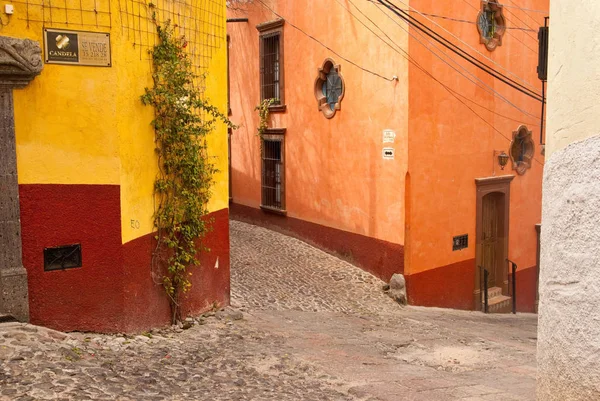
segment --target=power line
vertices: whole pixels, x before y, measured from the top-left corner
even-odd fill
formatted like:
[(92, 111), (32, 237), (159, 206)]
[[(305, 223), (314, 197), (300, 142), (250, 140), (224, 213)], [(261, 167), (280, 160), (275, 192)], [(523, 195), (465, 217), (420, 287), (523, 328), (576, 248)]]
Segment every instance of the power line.
[[(531, 30), (534, 32), (536, 32), (536, 30), (526, 23), (521, 19), (514, 13), (508, 9), (505, 10), (509, 13)], [(525, 32), (525, 35), (532, 39), (536, 42), (538, 41), (537, 37), (534, 37), (529, 34)], [(504, 8), (504, 5), (503, 6)]]
[[(472, 50), (492, 63), (498, 66), (504, 70), (509, 74), (515, 77), (524, 83), (531, 87), (535, 87), (530, 82), (514, 73), (511, 70), (495, 61), (486, 55), (482, 53), (448, 30), (434, 21), (429, 18), (424, 17), (429, 21), (446, 32), (451, 36), (468, 47), (468, 48)], [(412, 11), (424, 16), (425, 14), (416, 9), (408, 4), (407, 4), (402, 1), (399, 2), (407, 6)], [(376, 0), (367, 0), (378, 4), (380, 3)], [(394, 4), (395, 8), (400, 8), (399, 7)]]
[[(512, 5), (503, 4), (504, 7), (506, 7), (520, 10), (521, 12), (527, 16), (530, 20), (534, 21), (534, 24), (539, 26), (540, 25), (540, 21), (536, 19), (527, 12), (530, 11), (535, 12), (532, 10), (528, 9), (520, 8), (516, 6)], [(542, 20), (544, 17), (549, 15), (549, 11), (534, 10), (537, 12), (539, 11), (541, 14), (545, 14), (543, 16), (539, 16)], [(511, 0), (508, 0), (513, 4), (515, 3)]]
[[(346, 58), (314, 37), (301, 29), (292, 23), (288, 20), (286, 20), (286, 23), (305, 35), (325, 48), (330, 51), (337, 56), (350, 64), (368, 73), (388, 81), (394, 81), (396, 78), (388, 78), (378, 73), (371, 70), (367, 69), (352, 61)], [(283, 17), (268, 6), (261, 0), (256, 0), (261, 4), (279, 18), (284, 19)]]
[[(521, 40), (511, 33), (512, 32), (507, 31), (507, 34), (514, 38), (514, 39), (520, 43), (525, 47), (534, 53), (538, 54), (537, 53), (537, 50), (535, 50), (530, 47)], [(471, 4), (466, 0), (463, 0), (463, 2), (464, 2), (472, 8), (479, 12), (480, 10)]]
[[(440, 85), (451, 95), (468, 109), (486, 124), (489, 126), (501, 136), (510, 142), (513, 140), (505, 135), (492, 124), (484, 118), (472, 108), (459, 98), (458, 96), (464, 96), (459, 94), (450, 88), (434, 76), (428, 71), (423, 68), (419, 63), (413, 60), (409, 60), (422, 72), (428, 76)], [(543, 167), (544, 164), (538, 160), (534, 157), (531, 158)], [(348, 0), (354, 7), (358, 9), (352, 2), (352, 0)], [(384, 12), (385, 15), (389, 17), (389, 15)], [(374, 22), (367, 17), (372, 23)], [(517, 122), (522, 124), (522, 122), (518, 121)], [(383, 32), (381, 28), (378, 29)], [(478, 104), (477, 105), (484, 107)], [(508, 117), (502, 116), (506, 118)]]
[[(401, 53), (372, 30), (346, 7), (338, 0), (336, 0), (346, 11), (379, 39), (399, 54), (406, 58), (411, 63), (428, 76), (442, 86), (448, 91), (454, 94), (462, 97), (480, 107), (490, 112), (499, 116), (516, 122), (522, 124), (540, 126), (536, 124), (528, 124), (510, 117), (498, 113), (476, 102), (471, 100), (442, 83), (430, 73), (426, 70), (403, 49), (393, 41), (385, 31), (355, 5), (352, 0), (348, 0), (353, 7), (364, 17), (375, 26), (393, 43), (394, 43), (403, 54)], [(471, 109), (476, 115), (477, 113), (472, 110)]]
[[(421, 15), (429, 17), (441, 19), (448, 20), (456, 22), (467, 23), (475, 25), (477, 22), (471, 20), (467, 20), (441, 15), (422, 12)], [(528, 28), (521, 27), (515, 26), (516, 27), (507, 26), (503, 27), (507, 29), (529, 31), (534, 32), (538, 31)], [(377, 1), (375, 0), (365, 0), (369, 2), (376, 3)], [(406, 9), (403, 11), (410, 11), (412, 10)]]
[[(412, 63), (421, 71), (443, 87), (454, 97), (461, 103), (470, 110), (480, 119), (508, 141), (513, 141), (505, 135), (459, 98), (457, 93), (448, 87), (426, 70), (417, 62), (410, 57), (407, 52), (402, 49), (396, 44), (408, 57), (408, 61)], [(376, 76), (389, 81), (393, 81), (395, 78), (389, 79), (379, 74), (362, 67), (355, 63), (345, 58), (329, 47), (301, 29), (296, 26), (292, 23), (286, 20), (288, 24), (305, 35), (310, 38), (342, 59), (362, 70)], [(276, 16), (285, 20), (285, 18), (266, 5), (262, 0), (256, 0), (259, 2)], [(369, 19), (379, 30), (395, 44), (391, 38), (380, 28), (373, 21)], [(374, 32), (368, 29), (381, 40), (393, 49), (391, 45), (385, 41)], [(541, 165), (544, 165), (536, 159), (532, 158)], [(358, 8), (352, 3), (356, 9)], [(520, 110), (527, 114), (529, 113)], [(385, 12), (384, 14), (389, 17)]]
[(513, 5), (512, 6), (510, 5), (503, 4), (503, 7), (518, 9), (524, 12), (532, 12), (539, 13), (547, 15), (549, 11), (545, 10), (540, 10), (525, 8), (520, 7)]
[(378, 0), (379, 2), (407, 23), (427, 35), (471, 64), (511, 87), (532, 98), (538, 101), (542, 101), (541, 95), (531, 90), (496, 70), (488, 66), (468, 53), (458, 46), (431, 29), (404, 11), (389, 0)]
[[(516, 105), (507, 99), (485, 83), (477, 77), (474, 78), (483, 84), (479, 84), (471, 79), (465, 75), (455, 67), (451, 65), (438, 54), (433, 51), (411, 32), (405, 28), (397, 21), (388, 14), (380, 10), (391, 20), (402, 29), (406, 31), (410, 35), (435, 56), (440, 59), (440, 60), (472, 83), (481, 88), (494, 95), (521, 112), (522, 113), (531, 117), (538, 119), (538, 117), (520, 108)], [(386, 8), (392, 12), (397, 15), (394, 9), (390, 6), (388, 6), (382, 2), (381, 2)], [(463, 67), (456, 63), (457, 65), (472, 76), (475, 76), (470, 73)]]

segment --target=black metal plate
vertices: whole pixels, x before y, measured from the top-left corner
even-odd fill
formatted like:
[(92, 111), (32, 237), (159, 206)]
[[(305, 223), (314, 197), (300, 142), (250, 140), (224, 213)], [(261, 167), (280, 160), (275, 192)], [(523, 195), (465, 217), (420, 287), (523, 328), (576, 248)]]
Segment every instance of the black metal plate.
[(463, 249), (468, 248), (468, 234), (464, 234), (466, 235), (462, 235), (453, 237), (453, 251), (455, 251)]
[(68, 245), (46, 248), (44, 250), (44, 271), (62, 270), (72, 268), (82, 267), (82, 259), (81, 244), (71, 244), (73, 245)]

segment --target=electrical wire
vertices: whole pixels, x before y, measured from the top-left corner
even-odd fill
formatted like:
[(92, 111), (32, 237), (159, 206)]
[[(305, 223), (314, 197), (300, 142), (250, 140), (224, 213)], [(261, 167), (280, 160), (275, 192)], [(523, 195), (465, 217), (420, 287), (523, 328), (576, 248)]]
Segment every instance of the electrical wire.
[[(434, 76), (417, 62), (410, 57), (406, 51), (402, 49), (396, 44), (401, 51), (406, 54), (408, 61), (412, 63), (421, 71), (440, 85), (462, 104), (466, 107), (485, 123), (500, 135), (509, 141), (513, 141), (504, 134), (463, 101), (461, 100), (459, 96), (464, 96), (459, 94), (447, 86)], [(390, 79), (372, 71), (362, 67), (355, 63), (345, 58), (335, 51), (306, 32), (299, 28), (269, 7), (261, 0), (256, 0), (261, 4), (279, 18), (286, 20), (286, 23), (332, 52), (339, 57), (360, 69), (371, 74), (389, 81), (395, 80), (394, 78)], [(379, 26), (369, 19), (387, 38), (393, 41)], [(391, 45), (385, 41), (369, 28), (369, 30), (381, 40), (393, 49)], [(532, 158), (541, 165), (544, 165), (536, 159)], [(527, 111), (519, 110), (527, 114)], [(388, 14), (383, 13), (390, 18)], [(358, 8), (352, 3), (356, 9)], [(367, 26), (363, 23), (365, 27)]]
[[(523, 9), (513, 5), (503, 4), (503, 6), (509, 8), (517, 9), (519, 10), (531, 20), (534, 22), (534, 26), (540, 24), (540, 21), (535, 18), (528, 13), (529, 12), (526, 12), (531, 10)], [(538, 17), (541, 19), (545, 18), (544, 17), (549, 15), (549, 11), (544, 11), (546, 12), (540, 12), (545, 15)], [(507, 0), (512, 4), (514, 4), (515, 3), (511, 0)]]
[[(495, 61), (486, 55), (482, 53), (448, 30), (439, 24), (429, 18), (424, 15), (426, 15), (408, 4), (407, 4), (400, 0), (400, 4), (401, 3), (409, 7), (409, 10), (426, 17), (424, 18), (429, 21), (441, 29), (460, 42), (473, 51), (504, 70), (509, 74), (518, 79), (522, 82), (528, 85), (533, 88), (535, 86), (530, 82), (514, 73), (511, 70)], [(380, 3), (376, 0), (367, 0), (376, 4)], [(402, 10), (406, 12), (408, 10)], [(394, 5), (398, 8), (400, 7)], [(472, 23), (475, 24), (475, 22)]]
[[(531, 51), (536, 54), (538, 53), (538, 51), (533, 49), (526, 44), (521, 40), (514, 35), (509, 31), (507, 31), (507, 35), (509, 35), (513, 38), (518, 42)], [(477, 12), (481, 11), (479, 9), (471, 4), (466, 0), (463, 0), (463, 2), (464, 2), (472, 8), (476, 10)]]
[[(393, 50), (395, 51), (433, 79), (434, 78), (429, 72), (425, 71), (423, 67), (403, 49), (398, 45), (396, 43), (397, 49), (395, 48), (373, 31), (350, 10), (338, 0), (336, 0), (346, 11), (367, 29)], [(476, 105), (494, 114), (521, 124), (532, 126), (539, 126), (539, 124), (524, 122), (498, 113), (474, 101), (452, 89), (446, 86), (445, 87), (446, 89)], [(372, 24), (377, 27), (382, 34), (393, 43), (396, 44), (391, 37), (377, 24), (358, 7), (351, 0), (347, 0), (358, 12)]]
[[(445, 85), (435, 77), (428, 71), (426, 70), (403, 49), (390, 38), (385, 31), (355, 5), (351, 0), (347, 0), (356, 10), (372, 24), (377, 27), (380, 32), (388, 39), (397, 46), (398, 49), (396, 49), (371, 29), (338, 0), (336, 0), (346, 11), (373, 34), (392, 49), (405, 58), (414, 65), (421, 71), (442, 86), (462, 103), (464, 104), (457, 96), (459, 96), (492, 113), (499, 116), (516, 122), (522, 124), (533, 126), (540, 126), (537, 124), (527, 123), (498, 113), (470, 99)], [(480, 118), (483, 119), (479, 114), (465, 104), (467, 107)], [(507, 139), (509, 139), (500, 132), (501, 135)]]
[[(485, 90), (489, 93), (499, 98), (522, 113), (536, 119), (540, 118), (522, 109), (507, 99), (488, 85), (486, 84), (480, 79), (476, 77), (459, 64), (455, 62), (458, 66), (472, 76), (482, 84), (479, 84), (471, 79), (465, 75), (455, 67), (451, 65), (438, 54), (433, 51), (420, 40), (411, 32), (388, 14), (380, 9), (383, 13), (397, 25), (404, 30), (435, 56), (462, 76), (477, 86)], [(390, 7), (385, 7), (389, 10), (396, 14), (394, 9)]]
[[(536, 32), (536, 30), (526, 23), (521, 19), (514, 13), (508, 9), (506, 9), (507, 13), (508, 13), (513, 16), (524, 25), (534, 32)], [(534, 40), (537, 44), (538, 38), (536, 37), (534, 37), (530, 35), (531, 34), (525, 32), (525, 35), (530, 38)]]
[(511, 87), (536, 100), (542, 102), (541, 95), (529, 89), (496, 70), (486, 65), (447, 39), (443, 37), (404, 11), (389, 0), (379, 0), (377, 1), (410, 25), (427, 35), (471, 64)]
[(546, 10), (540, 10), (525, 8), (519, 7), (515, 5), (509, 5), (503, 4), (503, 7), (518, 9), (524, 12), (532, 12), (544, 14), (548, 15), (548, 11)]
[[(368, 73), (383, 79), (390, 82), (395, 80), (395, 78), (388, 78), (378, 73), (363, 67), (356, 63), (346, 58), (311, 35), (307, 33), (292, 23), (288, 20), (286, 20), (286, 23), (305, 35), (325, 48), (330, 51), (337, 56), (350, 64)], [(268, 6), (261, 0), (256, 0), (261, 4), (279, 18), (284, 19), (283, 17)]]
[[(532, 88), (535, 86), (532, 83), (525, 79), (514, 73), (508, 68), (499, 63), (494, 60), (473, 47), (450, 31), (445, 28), (441, 25), (434, 21), (429, 18), (425, 17), (425, 19), (432, 23), (441, 29), (473, 51), (493, 64), (501, 68), (509, 74), (518, 79), (522, 82), (528, 85)], [(400, 2), (406, 6), (408, 6), (410, 10), (424, 16), (425, 14), (416, 9), (400, 0)], [(374, 1), (378, 3), (376, 0), (368, 0), (370, 1)], [(474, 21), (473, 24), (477, 24)]]
[[(429, 17), (447, 20), (464, 23), (467, 23), (475, 25), (477, 22), (470, 20), (466, 20), (452, 17), (435, 14), (422, 12), (422, 15)], [(516, 26), (514, 27), (508, 26), (504, 26), (506, 29), (530, 31), (532, 32), (536, 32), (538, 31), (528, 28), (520, 27)], [(367, 2), (376, 3), (376, 0), (366, 0)], [(410, 11), (412, 10), (406, 9), (403, 11)]]
[[(464, 95), (462, 95), (450, 88), (434, 76), (411, 57), (403, 49), (403, 52), (409, 56), (409, 62), (413, 63), (419, 70), (443, 87), (446, 91), (467, 108), (481, 120), (501, 136), (510, 142), (513, 140), (505, 135), (492, 124), (483, 117), (472, 108), (459, 98), (459, 96), (466, 98)], [(350, 0), (348, 0), (354, 7), (383, 33), (387, 38), (391, 39), (384, 31), (367, 16)], [(531, 158), (542, 166), (545, 165), (534, 157)], [(503, 117), (508, 118), (521, 124), (523, 124), (522, 122), (502, 115), (499, 115)], [(391, 19), (391, 17), (381, 9), (377, 8), (389, 18)], [(476, 103), (479, 107), (485, 107), (480, 105)], [(474, 102), (470, 98), (469, 101)], [(402, 28), (401, 25), (397, 24)], [(392, 21), (397, 22), (392, 19)], [(488, 111), (492, 110), (487, 109)]]

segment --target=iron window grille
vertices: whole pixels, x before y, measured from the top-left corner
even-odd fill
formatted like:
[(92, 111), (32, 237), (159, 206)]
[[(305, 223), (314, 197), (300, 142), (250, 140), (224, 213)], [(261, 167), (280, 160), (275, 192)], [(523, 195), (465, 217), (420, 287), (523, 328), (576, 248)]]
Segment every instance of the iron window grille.
[(457, 251), (459, 250), (468, 248), (468, 234), (463, 234), (465, 235), (461, 235), (453, 237), (453, 251)]
[[(285, 174), (284, 151), (284, 136), (281, 134), (264, 134), (261, 142), (262, 148), (261, 195), (261, 208), (277, 211), (285, 211)], [(284, 132), (284, 131), (270, 129), (269, 131)]]
[(278, 32), (273, 33), (261, 36), (261, 66), (260, 70), (261, 76), (261, 100), (271, 99), (275, 99), (274, 104), (281, 104), (280, 77), (280, 33)]
[(274, 103), (270, 106), (271, 111), (285, 111), (284, 95), (283, 48), (283, 27), (284, 21), (280, 19), (263, 23), (256, 27), (260, 33), (259, 42), (260, 47), (259, 51), (260, 63), (260, 91), (261, 101), (270, 99), (274, 99)]
[(74, 244), (72, 245), (68, 245), (45, 248), (44, 251), (44, 271), (61, 270), (72, 268), (82, 267), (82, 259), (81, 244)]

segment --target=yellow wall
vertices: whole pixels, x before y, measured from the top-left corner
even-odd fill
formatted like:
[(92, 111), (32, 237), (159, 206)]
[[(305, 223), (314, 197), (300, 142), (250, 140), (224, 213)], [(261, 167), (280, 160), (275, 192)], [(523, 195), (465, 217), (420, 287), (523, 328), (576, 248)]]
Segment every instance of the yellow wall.
[[(116, 68), (84, 67), (47, 64), (40, 75), (25, 89), (15, 91), (14, 99), (19, 183), (24, 184), (40, 183), (45, 184), (119, 184), (119, 142), (114, 117), (116, 104), (107, 100), (107, 95), (115, 91), (117, 80)], [(8, 18), (3, 11), (5, 2), (1, 2), (2, 20), (5, 25), (0, 31), (1, 35), (32, 39), (42, 44), (43, 23), (39, 22), (29, 22), (29, 28), (26, 21), (27, 9), (25, 4), (13, 2), (15, 13)], [(30, 20), (42, 19), (41, 8), (31, 7), (29, 11)], [(111, 40), (114, 45), (118, 40), (116, 29)], [(104, 31), (93, 27), (85, 27), (91, 31)]]
[[(120, 9), (126, 2), (98, 0), (98, 9), (106, 12), (99, 14), (97, 28), (95, 15), (88, 12), (70, 11), (66, 16), (61, 8), (53, 8), (51, 17), (50, 9), (31, 5), (37, 1), (32, 0), (28, 9), (23, 3), (13, 3), (16, 12), (10, 17), (2, 15), (3, 26), (0, 35), (34, 39), (42, 44), (43, 27), (103, 32), (111, 32), (112, 67), (89, 67), (46, 64), (41, 74), (27, 88), (15, 91), (15, 117), (19, 184), (96, 184), (121, 185), (121, 201), (122, 239), (124, 243), (153, 232), (153, 184), (157, 171), (157, 162), (154, 150), (154, 134), (150, 125), (153, 115), (152, 108), (141, 104), (140, 99), (145, 87), (151, 86), (151, 62), (145, 46), (140, 48), (139, 43), (151, 43), (147, 35), (137, 38), (135, 30), (139, 31), (149, 24), (134, 25)], [(225, 22), (225, 0), (221, 5), (223, 30), (217, 32), (219, 38), (214, 41), (206, 74), (206, 96), (226, 114), (227, 92)], [(228, 207), (227, 159), (227, 137), (225, 125), (220, 125), (209, 138), (209, 150), (220, 172), (216, 175), (209, 210), (214, 211)], [(77, 0), (67, 0), (67, 8), (79, 9), (82, 3)], [(172, 10), (172, 4), (166, 1), (160, 7)], [(201, 31), (213, 29), (205, 23)], [(68, 25), (57, 21), (71, 20)], [(3, 11), (5, 2), (0, 2)]]

